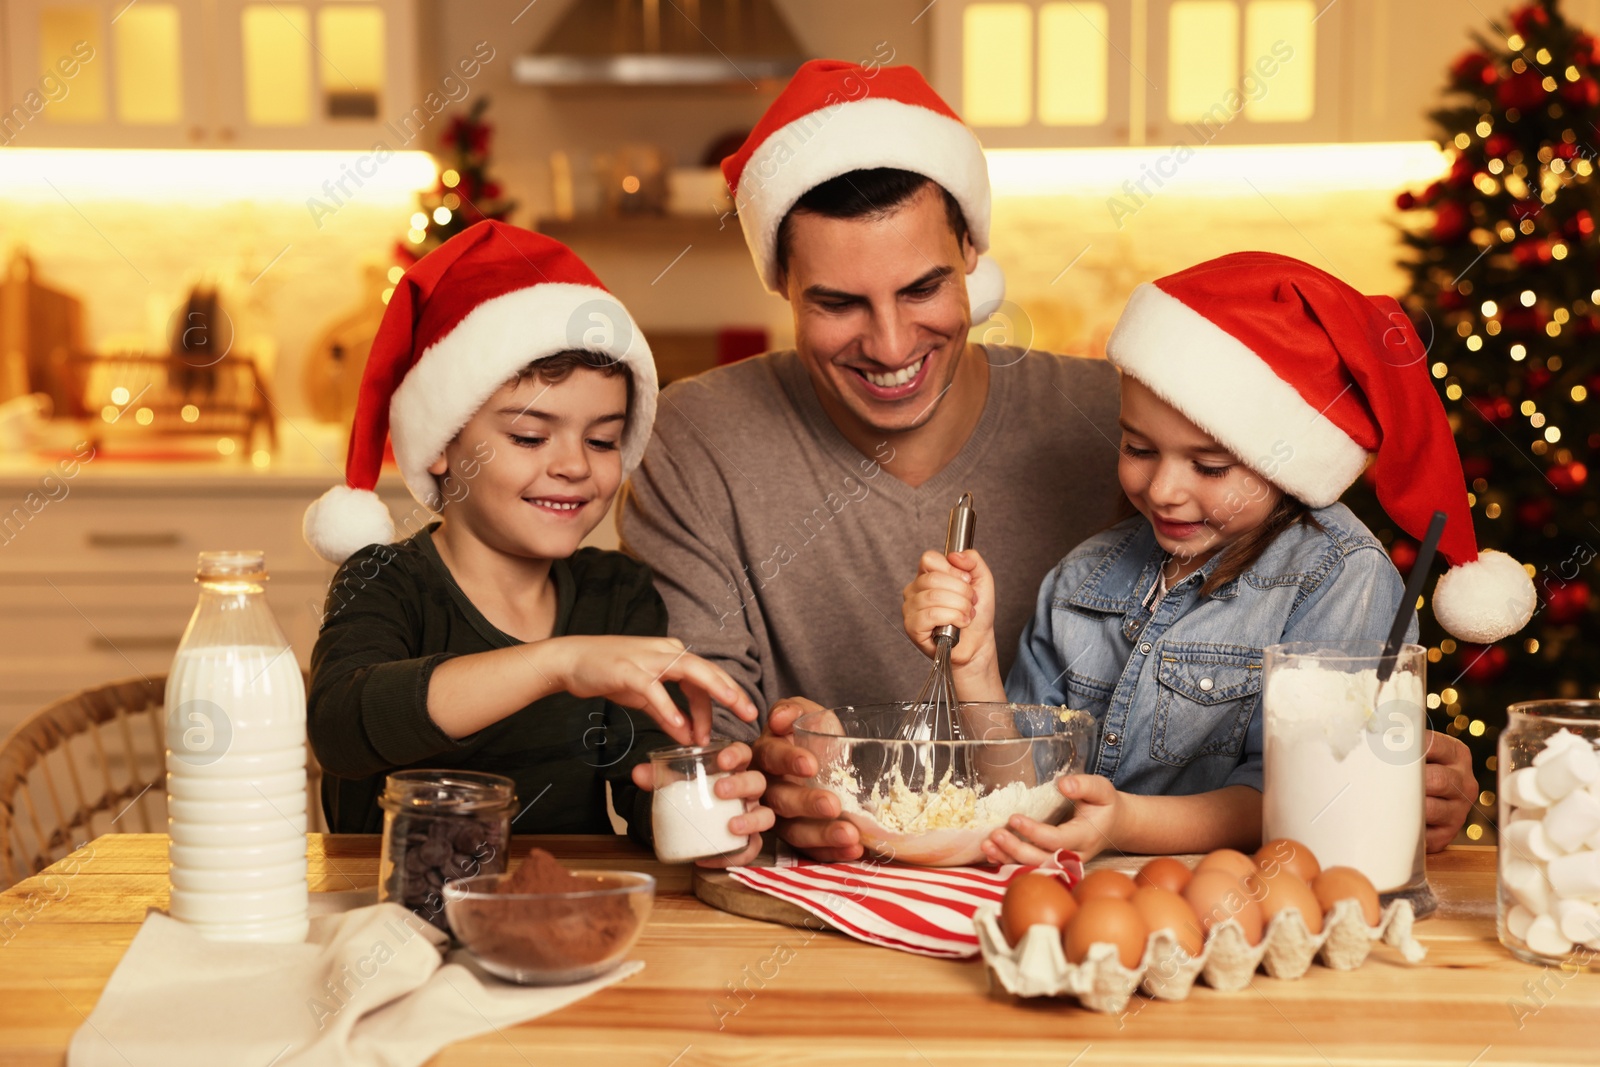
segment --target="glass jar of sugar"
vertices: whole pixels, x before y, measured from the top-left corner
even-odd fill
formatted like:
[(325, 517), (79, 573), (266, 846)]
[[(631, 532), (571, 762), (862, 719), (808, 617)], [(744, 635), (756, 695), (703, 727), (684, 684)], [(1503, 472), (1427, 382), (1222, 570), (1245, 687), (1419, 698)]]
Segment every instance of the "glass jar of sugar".
[(1521, 960), (1537, 964), (1600, 968), (1600, 751), (1600, 700), (1545, 700), (1512, 704), (1498, 742), (1497, 763), (1500, 839), (1498, 845), (1498, 935), (1502, 944)]
[(716, 783), (730, 776), (717, 768), (717, 755), (732, 743), (725, 740), (715, 740), (708, 744), (664, 748), (650, 752), (654, 777), (652, 820), (656, 858), (665, 863), (679, 863), (734, 854), (746, 848), (750, 836), (731, 832), (729, 822), (746, 811), (743, 799), (719, 797), (715, 790)]
[(1425, 879), (1426, 654), (1422, 645), (1400, 645), (1388, 677), (1379, 685), (1383, 642), (1357, 640), (1273, 645), (1263, 651), (1263, 713), (1264, 755), (1263, 826), (1264, 839), (1289, 838), (1307, 845), (1322, 867), (1349, 866), (1368, 876), (1386, 906), (1393, 899), (1408, 898), (1418, 918), (1431, 913), (1438, 904)]

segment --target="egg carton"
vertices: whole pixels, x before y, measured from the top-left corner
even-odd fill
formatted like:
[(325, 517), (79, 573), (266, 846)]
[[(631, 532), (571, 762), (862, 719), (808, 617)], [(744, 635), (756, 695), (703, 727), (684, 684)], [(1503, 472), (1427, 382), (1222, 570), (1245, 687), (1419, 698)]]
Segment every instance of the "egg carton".
[(1092, 1011), (1121, 1013), (1137, 989), (1159, 1000), (1184, 1000), (1198, 978), (1220, 992), (1244, 989), (1259, 966), (1273, 978), (1296, 979), (1303, 976), (1317, 957), (1331, 969), (1348, 970), (1361, 966), (1374, 943), (1380, 940), (1399, 950), (1407, 962), (1419, 962), (1427, 952), (1413, 937), (1414, 914), (1409, 900), (1396, 900), (1384, 909), (1376, 926), (1367, 926), (1358, 900), (1340, 900), (1326, 917), (1321, 934), (1312, 934), (1297, 909), (1285, 909), (1272, 919), (1259, 945), (1250, 945), (1238, 921), (1230, 918), (1212, 928), (1199, 956), (1189, 956), (1167, 929), (1149, 934), (1141, 964), (1132, 971), (1121, 964), (1115, 945), (1093, 943), (1082, 965), (1066, 961), (1058, 929), (1044, 924), (1031, 927), (1017, 947), (1009, 946), (1000, 926), (998, 906), (986, 905), (973, 916), (984, 962), (1004, 990), (1021, 997), (1073, 996)]

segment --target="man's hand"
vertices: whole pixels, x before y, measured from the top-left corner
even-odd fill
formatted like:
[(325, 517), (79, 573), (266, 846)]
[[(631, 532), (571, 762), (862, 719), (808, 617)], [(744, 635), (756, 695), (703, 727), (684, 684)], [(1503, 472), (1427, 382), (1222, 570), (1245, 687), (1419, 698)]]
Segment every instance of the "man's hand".
[(1425, 794), (1426, 846), (1429, 853), (1442, 851), (1455, 837), (1465, 822), (1478, 793), (1478, 785), (1473, 773), (1470, 749), (1458, 739), (1436, 731), (1429, 731), (1425, 768)]
[(767, 788), (762, 802), (776, 814), (776, 831), (781, 839), (819, 861), (846, 862), (858, 859), (864, 854), (857, 827), (839, 818), (841, 811), (838, 799), (829, 791), (805, 784), (819, 770), (816, 757), (793, 741), (793, 724), (800, 715), (825, 709), (813, 702), (799, 697), (782, 700), (770, 709), (767, 727), (755, 743), (753, 766), (766, 776)]

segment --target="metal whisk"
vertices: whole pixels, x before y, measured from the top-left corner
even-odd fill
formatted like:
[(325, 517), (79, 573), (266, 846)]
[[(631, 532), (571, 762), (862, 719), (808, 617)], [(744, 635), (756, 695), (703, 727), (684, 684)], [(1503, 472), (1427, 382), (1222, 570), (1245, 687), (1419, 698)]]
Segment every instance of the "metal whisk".
[[(963, 739), (959, 718), (955, 713), (958, 703), (951, 672), (950, 652), (960, 639), (960, 630), (952, 624), (934, 629), (935, 653), (933, 670), (914, 703), (908, 705), (899, 730), (900, 739), (911, 741), (951, 741)], [(945, 549), (946, 554), (969, 550), (974, 542), (976, 521), (970, 493), (963, 493), (950, 513)], [(922, 759), (922, 788), (932, 788), (945, 768), (930, 759)], [(904, 775), (910, 788), (919, 788), (911, 780), (914, 775)]]

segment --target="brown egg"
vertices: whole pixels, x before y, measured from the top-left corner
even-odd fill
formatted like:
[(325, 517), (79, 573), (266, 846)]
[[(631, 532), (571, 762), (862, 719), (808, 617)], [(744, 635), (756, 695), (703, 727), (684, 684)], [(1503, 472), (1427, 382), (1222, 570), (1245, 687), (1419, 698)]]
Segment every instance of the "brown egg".
[(1209, 853), (1200, 860), (1195, 869), (1196, 873), (1213, 869), (1225, 871), (1240, 879), (1250, 876), (1258, 870), (1254, 860), (1241, 852), (1231, 849), (1221, 849)]
[(1378, 895), (1370, 880), (1359, 871), (1349, 867), (1333, 867), (1325, 870), (1317, 877), (1311, 887), (1325, 914), (1340, 900), (1354, 898), (1360, 902), (1367, 926), (1374, 926), (1378, 923), (1381, 913)]
[(1311, 934), (1320, 933), (1323, 925), (1320, 903), (1308, 884), (1291, 871), (1287, 865), (1272, 864), (1272, 871), (1264, 870), (1253, 880), (1265, 890), (1260, 903), (1264, 921), (1269, 924), (1278, 913), (1289, 908), (1297, 909)]
[(1017, 877), (1008, 885), (1002, 901), (1000, 922), (1003, 933), (1010, 945), (1017, 945), (1033, 925), (1049, 925), (1059, 930), (1065, 926), (1079, 908), (1065, 884), (1059, 878), (1039, 872), (1028, 872)]
[(1197, 870), (1182, 894), (1199, 919), (1203, 930), (1208, 936), (1213, 928), (1229, 918), (1237, 919), (1249, 945), (1259, 944), (1264, 928), (1260, 906), (1243, 881), (1224, 870)]
[(1255, 864), (1264, 871), (1269, 873), (1276, 867), (1283, 867), (1309, 886), (1321, 872), (1320, 864), (1308, 847), (1292, 839), (1281, 838), (1265, 843), (1254, 855)]
[(1173, 934), (1181, 949), (1191, 957), (1200, 955), (1203, 945), (1203, 936), (1194, 911), (1179, 893), (1157, 886), (1145, 885), (1138, 888), (1131, 901), (1150, 931), (1167, 930)]
[(1108, 869), (1100, 869), (1088, 873), (1072, 890), (1073, 895), (1080, 905), (1091, 899), (1099, 897), (1108, 897), (1125, 900), (1131, 898), (1137, 888), (1132, 878), (1119, 871)]
[(1091, 944), (1106, 943), (1115, 946), (1119, 960), (1128, 969), (1136, 968), (1143, 956), (1149, 931), (1138, 909), (1129, 900), (1102, 896), (1084, 900), (1064, 931), (1062, 943), (1066, 958), (1074, 964), (1084, 962)]
[(1159, 857), (1148, 862), (1134, 878), (1136, 886), (1152, 886), (1161, 888), (1180, 895), (1187, 885), (1193, 873), (1189, 867), (1181, 861), (1171, 857)]

